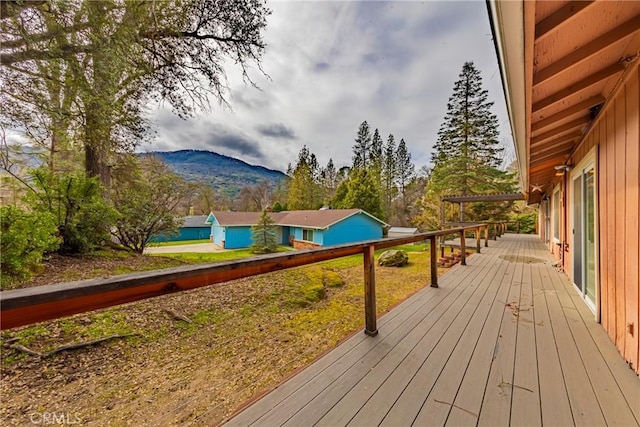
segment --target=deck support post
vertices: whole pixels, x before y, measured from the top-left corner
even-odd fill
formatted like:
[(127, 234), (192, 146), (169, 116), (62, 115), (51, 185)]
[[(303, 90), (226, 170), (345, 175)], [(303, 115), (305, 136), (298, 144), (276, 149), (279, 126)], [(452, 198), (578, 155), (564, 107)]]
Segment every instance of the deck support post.
[(481, 253), (481, 227), (477, 227), (475, 230), (476, 244), (477, 253)]
[(429, 240), (430, 242), (430, 264), (431, 284), (430, 286), (434, 288), (438, 288), (437, 254), (436, 236), (430, 236)]
[(488, 225), (484, 225), (485, 239), (485, 247), (488, 247), (489, 229), (489, 227)]
[(461, 260), (461, 265), (466, 265), (466, 256), (465, 235), (465, 231), (464, 229), (460, 231), (460, 240)]
[(364, 333), (370, 336), (374, 336), (378, 334), (377, 326), (376, 311), (375, 284), (375, 245), (370, 245), (363, 248), (364, 266), (364, 278), (365, 314), (365, 320), (366, 324)]

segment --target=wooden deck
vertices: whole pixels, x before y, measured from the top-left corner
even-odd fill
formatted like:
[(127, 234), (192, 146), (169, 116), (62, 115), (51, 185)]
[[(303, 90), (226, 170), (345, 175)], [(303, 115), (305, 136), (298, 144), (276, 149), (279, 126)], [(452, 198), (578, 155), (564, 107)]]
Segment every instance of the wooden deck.
[(640, 380), (626, 365), (606, 334), (563, 273), (555, 270), (554, 261), (536, 236), (505, 235), (469, 258), (467, 266), (456, 266), (440, 278), (440, 289), (427, 287), (381, 318), (378, 323), (379, 335), (371, 337), (359, 333), (232, 418), (227, 425), (286, 426), (363, 426), (488, 425), (492, 426), (523, 425), (531, 426), (606, 425), (635, 426), (640, 422)]

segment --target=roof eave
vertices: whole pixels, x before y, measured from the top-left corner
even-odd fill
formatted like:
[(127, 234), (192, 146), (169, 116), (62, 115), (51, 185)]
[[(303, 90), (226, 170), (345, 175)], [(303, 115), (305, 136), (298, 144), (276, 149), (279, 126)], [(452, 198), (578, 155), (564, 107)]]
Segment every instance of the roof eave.
[(529, 187), (528, 176), (528, 158), (526, 126), (527, 109), (526, 104), (525, 47), (524, 32), (524, 2), (520, 0), (516, 1), (505, 1), (487, 0), (491, 28), (497, 55), (504, 91), (504, 95), (509, 117), (516, 153), (520, 182), (520, 188), (523, 194), (528, 194)]

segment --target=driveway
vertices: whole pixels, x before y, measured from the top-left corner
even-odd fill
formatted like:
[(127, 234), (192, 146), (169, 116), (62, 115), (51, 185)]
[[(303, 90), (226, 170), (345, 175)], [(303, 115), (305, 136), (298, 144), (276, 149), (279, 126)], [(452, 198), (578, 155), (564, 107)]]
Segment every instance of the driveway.
[(201, 243), (197, 244), (192, 244), (169, 246), (152, 246), (145, 248), (144, 253), (147, 254), (178, 253), (205, 253), (220, 252), (224, 250), (219, 246), (215, 244), (211, 243)]

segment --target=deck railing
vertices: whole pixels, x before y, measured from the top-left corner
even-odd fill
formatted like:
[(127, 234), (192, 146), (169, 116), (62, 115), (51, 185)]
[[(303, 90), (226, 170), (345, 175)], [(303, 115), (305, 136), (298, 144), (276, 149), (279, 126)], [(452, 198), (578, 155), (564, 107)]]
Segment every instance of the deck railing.
[[(512, 221), (484, 221), (481, 223), (493, 229), (492, 240), (496, 240), (497, 237), (500, 237), (506, 233), (507, 233), (509, 223), (510, 224), (515, 224), (516, 228), (516, 233), (520, 233), (520, 222), (516, 220)], [(475, 222), (444, 222), (442, 225), (445, 227), (463, 227), (472, 226), (478, 223)]]
[(228, 281), (362, 253), (364, 260), (365, 334), (377, 335), (375, 289), (375, 250), (411, 243), (430, 240), (430, 259), (431, 287), (438, 287), (437, 276), (437, 254), (436, 239), (440, 236), (459, 234), (461, 241), (462, 264), (465, 265), (465, 231), (471, 230), (475, 231), (478, 253), (480, 249), (480, 233), (484, 229), (486, 246), (488, 234), (488, 224), (474, 224), (467, 226), (403, 237), (380, 239), (313, 249), (265, 255), (236, 260), (187, 266), (122, 275), (104, 279), (95, 279), (4, 291), (0, 292), (0, 326), (2, 330), (154, 297), (193, 289)]

